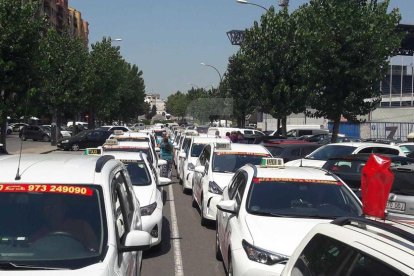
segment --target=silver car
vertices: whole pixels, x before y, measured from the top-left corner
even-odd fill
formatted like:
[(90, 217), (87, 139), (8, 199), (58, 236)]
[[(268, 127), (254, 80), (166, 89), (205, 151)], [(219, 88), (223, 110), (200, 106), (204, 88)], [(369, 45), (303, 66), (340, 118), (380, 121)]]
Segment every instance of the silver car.
[(393, 168), (391, 169), (394, 173), (394, 182), (392, 186), (387, 205), (388, 218), (393, 219), (410, 221), (414, 221), (414, 184), (413, 180), (414, 176), (414, 163), (409, 165), (405, 165)]

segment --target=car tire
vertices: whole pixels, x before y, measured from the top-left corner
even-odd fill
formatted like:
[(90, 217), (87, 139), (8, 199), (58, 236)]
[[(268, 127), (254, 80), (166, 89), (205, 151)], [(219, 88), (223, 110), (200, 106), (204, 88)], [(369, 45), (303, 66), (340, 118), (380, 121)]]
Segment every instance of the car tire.
[(216, 258), (218, 261), (222, 261), (223, 260), (219, 244), (218, 231), (218, 224), (216, 224), (216, 244), (215, 248), (216, 254), (215, 253), (216, 257)]
[(203, 194), (201, 196), (200, 212), (200, 218), (201, 216), (200, 222), (201, 226), (206, 226), (207, 222), (207, 221), (203, 216), (204, 211), (204, 207)]
[(71, 150), (74, 151), (79, 151), (80, 148), (78, 144), (74, 143), (73, 145), (72, 143)]
[(6, 134), (8, 135), (12, 134), (12, 130), (8, 129), (7, 128)]
[(227, 270), (226, 271), (226, 275), (229, 276), (233, 276), (233, 269), (232, 260), (230, 248), (229, 249), (228, 264)]

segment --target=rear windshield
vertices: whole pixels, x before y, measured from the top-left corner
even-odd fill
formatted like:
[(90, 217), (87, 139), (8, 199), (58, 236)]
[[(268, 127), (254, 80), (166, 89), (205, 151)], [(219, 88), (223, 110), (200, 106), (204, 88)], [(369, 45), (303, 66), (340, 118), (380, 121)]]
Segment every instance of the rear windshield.
[(76, 269), (99, 262), (105, 250), (107, 233), (105, 213), (101, 187), (82, 185), (42, 185), (0, 184), (0, 221), (2, 221), (0, 229), (0, 263), (10, 262), (16, 265), (20, 265)]
[(307, 159), (320, 160), (325, 160), (325, 161), (332, 157), (339, 157), (351, 154), (355, 151), (356, 147), (352, 146), (332, 145), (327, 145), (316, 150), (312, 153), (306, 157)]
[(274, 216), (303, 217), (311, 217), (332, 219), (343, 216), (358, 216), (362, 214), (362, 210), (360, 205), (354, 196), (340, 183), (334, 181), (325, 183), (321, 181), (310, 182), (302, 181), (285, 181), (287, 180), (263, 181), (253, 179), (247, 203), (247, 209), (251, 214)]
[(149, 148), (145, 148), (129, 147), (103, 147), (103, 151), (106, 152), (137, 152), (137, 153), (141, 152), (147, 155), (147, 158), (150, 163), (154, 162), (153, 161), (152, 153), (151, 152)]
[(144, 162), (124, 161), (123, 162), (127, 168), (131, 181), (134, 186), (147, 186), (151, 184), (151, 178), (147, 168)]
[(247, 164), (258, 165), (260, 164), (263, 157), (272, 157), (267, 154), (246, 153), (216, 152), (213, 158), (213, 172), (233, 173), (237, 170), (243, 166)]
[(275, 157), (281, 155), (284, 150), (284, 148), (280, 147), (269, 146), (265, 146), (267, 150), (269, 150), (270, 153)]
[(207, 144), (193, 144), (192, 146), (191, 153), (191, 157), (199, 157), (199, 156), (206, 145)]

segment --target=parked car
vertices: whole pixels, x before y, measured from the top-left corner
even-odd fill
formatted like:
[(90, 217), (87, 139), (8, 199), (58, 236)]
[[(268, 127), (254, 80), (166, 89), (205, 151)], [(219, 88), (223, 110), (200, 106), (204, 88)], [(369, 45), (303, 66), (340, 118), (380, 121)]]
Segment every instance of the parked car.
[[(68, 130), (67, 129), (65, 126), (61, 126), (60, 129), (60, 133), (61, 137), (68, 137), (72, 136), (72, 132)], [(52, 126), (50, 125), (41, 125), (50, 132), (51, 132), (51, 130)]]
[(404, 166), (393, 167), (392, 170), (394, 174), (394, 180), (389, 197), (387, 204), (387, 210), (388, 214), (387, 218), (395, 220), (410, 221), (414, 224), (414, 181), (413, 183), (414, 175), (414, 164), (402, 165)]
[(108, 137), (113, 133), (106, 130), (87, 130), (75, 135), (70, 137), (64, 138), (59, 139), (57, 146), (59, 149), (68, 150), (78, 151), (79, 149), (90, 148), (98, 147), (103, 145)]
[(397, 275), (414, 275), (414, 228), (408, 225), (391, 221), (377, 221), (361, 218), (340, 218), (330, 223), (322, 223), (314, 227), (301, 242), (289, 259), (281, 275), (285, 276), (298, 275), (308, 276), (315, 275), (359, 275), (363, 276), (380, 275), (392, 276)]
[(49, 129), (42, 127), (44, 126), (34, 125), (27, 125), (29, 126), (24, 126), (21, 130), (19, 134), (19, 136), (24, 142), (28, 139), (32, 139), (34, 141), (39, 141), (50, 142), (51, 140), (51, 133)]
[(9, 125), (12, 127), (12, 131), (15, 132), (20, 132), (21, 130), (24, 126), (28, 126), (28, 124), (24, 123), (16, 123)]
[(314, 143), (281, 143), (277, 144), (273, 143), (263, 143), (262, 145), (269, 150), (273, 157), (283, 158), (284, 162), (286, 162), (302, 158), (306, 156), (321, 146), (320, 144)]
[[(357, 154), (347, 155), (342, 157), (338, 157), (330, 158), (323, 166), (323, 168), (335, 174), (339, 177), (360, 197), (361, 179), (362, 170), (371, 155), (372, 154), (363, 153), (361, 154)], [(383, 155), (391, 159), (391, 166), (396, 167), (405, 165), (414, 164), (414, 159), (406, 157), (401, 156), (389, 155)]]

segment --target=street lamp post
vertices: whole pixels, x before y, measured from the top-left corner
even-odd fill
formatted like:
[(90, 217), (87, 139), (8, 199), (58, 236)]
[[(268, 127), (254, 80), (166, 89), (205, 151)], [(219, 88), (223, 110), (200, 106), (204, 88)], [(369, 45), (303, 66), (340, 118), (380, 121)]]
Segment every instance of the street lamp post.
[(269, 10), (265, 7), (258, 4), (249, 2), (246, 0), (237, 0), (237, 3), (251, 5), (259, 7), (267, 11)]
[(213, 68), (218, 74), (220, 79), (220, 83), (219, 86), (222, 82), (222, 76), (218, 69), (215, 67), (211, 65), (207, 64), (203, 62), (201, 62), (201, 65)]

